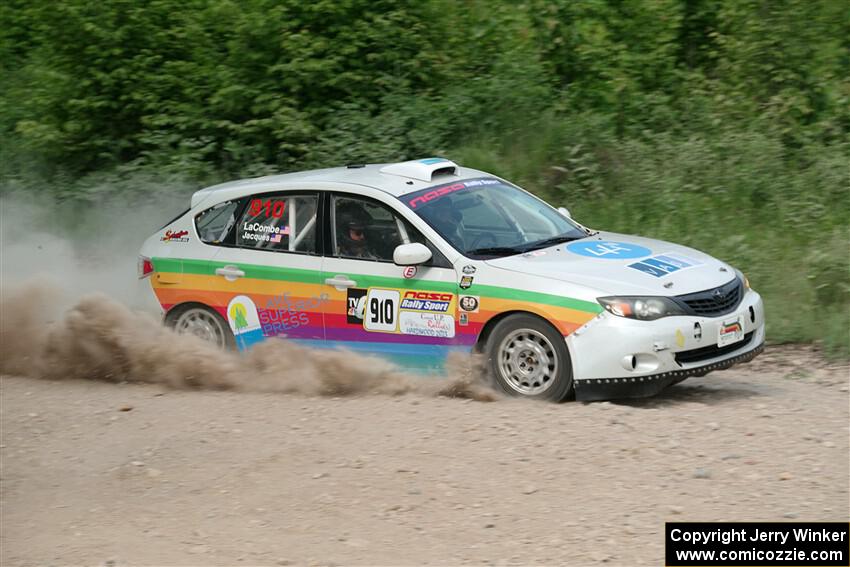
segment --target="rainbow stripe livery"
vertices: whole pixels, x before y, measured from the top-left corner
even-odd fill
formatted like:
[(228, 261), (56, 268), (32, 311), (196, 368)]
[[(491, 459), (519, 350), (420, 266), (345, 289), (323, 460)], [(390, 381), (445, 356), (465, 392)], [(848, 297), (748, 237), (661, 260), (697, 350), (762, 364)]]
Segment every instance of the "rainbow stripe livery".
[[(399, 277), (358, 276), (358, 289), (341, 291), (324, 284), (324, 274), (318, 271), (239, 264), (246, 276), (232, 283), (215, 273), (226, 264), (220, 262), (154, 257), (152, 261), (155, 274), (151, 281), (156, 296), (165, 311), (188, 302), (201, 303), (212, 308), (228, 321), (240, 348), (246, 348), (263, 339), (274, 337), (309, 341), (312, 346), (344, 347), (359, 351), (372, 351), (380, 354), (430, 357), (423, 366), (437, 366), (450, 350), (470, 351), (477, 342), (485, 323), (499, 314), (514, 311), (535, 313), (550, 319), (566, 336), (594, 317), (602, 310), (598, 303), (478, 283), (470, 290), (460, 290), (457, 283), (404, 278), (399, 267)], [(371, 291), (393, 291), (399, 296), (392, 313), (393, 319), (408, 321), (405, 327), (396, 326), (393, 331), (368, 328), (362, 317), (353, 323), (348, 299), (360, 291), (366, 299)], [(463, 311), (457, 301), (458, 293), (475, 292), (478, 306), (474, 312)], [(451, 328), (434, 324), (445, 332), (428, 335), (427, 322), (439, 314)], [(253, 293), (233, 295), (243, 289), (257, 290)]]

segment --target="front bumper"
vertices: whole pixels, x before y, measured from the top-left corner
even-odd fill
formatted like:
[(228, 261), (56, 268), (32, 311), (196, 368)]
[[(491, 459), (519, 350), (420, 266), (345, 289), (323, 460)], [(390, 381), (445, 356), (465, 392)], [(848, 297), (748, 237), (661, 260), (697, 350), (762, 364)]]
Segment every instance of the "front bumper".
[(720, 362), (692, 369), (672, 371), (646, 376), (579, 380), (575, 382), (576, 399), (582, 401), (593, 401), (630, 398), (636, 398), (653, 396), (669, 386), (682, 381), (691, 376), (701, 376), (713, 370), (724, 370), (738, 363), (748, 362), (764, 350), (764, 342), (754, 349)]
[[(572, 361), (576, 398), (582, 401), (653, 396), (667, 387), (691, 376), (700, 376), (714, 370), (722, 370), (741, 362), (747, 362), (763, 351), (765, 336), (764, 311), (761, 297), (750, 289), (733, 313), (714, 318), (690, 316), (667, 317), (653, 321), (639, 321), (620, 317), (604, 312), (566, 338)], [(739, 320), (743, 325), (744, 340), (719, 348), (717, 342), (720, 325), (734, 319)]]

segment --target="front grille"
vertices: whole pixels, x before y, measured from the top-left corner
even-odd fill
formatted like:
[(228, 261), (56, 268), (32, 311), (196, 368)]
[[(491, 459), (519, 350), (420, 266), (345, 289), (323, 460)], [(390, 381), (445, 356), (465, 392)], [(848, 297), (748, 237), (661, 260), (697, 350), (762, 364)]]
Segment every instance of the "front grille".
[(696, 349), (675, 353), (675, 360), (679, 365), (698, 362), (709, 359), (721, 356), (741, 348), (749, 344), (753, 337), (754, 332), (752, 331), (744, 335), (743, 340), (723, 347), (718, 347), (716, 344)]
[(724, 315), (733, 311), (738, 305), (742, 298), (742, 282), (736, 278), (730, 282), (716, 288), (675, 297), (689, 307), (692, 312), (697, 315), (713, 317)]

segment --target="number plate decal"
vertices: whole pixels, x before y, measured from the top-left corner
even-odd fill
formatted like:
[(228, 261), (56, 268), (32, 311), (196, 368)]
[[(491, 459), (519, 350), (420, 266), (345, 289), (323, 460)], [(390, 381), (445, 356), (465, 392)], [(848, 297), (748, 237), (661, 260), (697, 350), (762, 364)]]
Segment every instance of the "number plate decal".
[[(450, 339), (455, 337), (455, 324), (456, 296), (448, 292), (403, 289), (369, 288), (362, 307), (363, 319), (363, 327), (366, 331)], [(357, 309), (356, 302), (353, 308)]]
[(718, 328), (718, 347), (723, 347), (743, 340), (744, 334), (742, 317), (739, 316), (734, 319), (723, 321)]
[(398, 308), (400, 300), (400, 295), (399, 291), (393, 290), (370, 288), (367, 296), (364, 313), (364, 328), (368, 331), (386, 332), (393, 333), (397, 332), (398, 324)]

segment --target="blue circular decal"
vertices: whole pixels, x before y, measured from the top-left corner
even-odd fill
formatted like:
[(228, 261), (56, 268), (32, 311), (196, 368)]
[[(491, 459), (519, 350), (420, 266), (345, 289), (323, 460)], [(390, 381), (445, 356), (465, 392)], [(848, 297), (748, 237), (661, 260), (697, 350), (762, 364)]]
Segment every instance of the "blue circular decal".
[(568, 245), (566, 249), (575, 254), (589, 257), (603, 259), (631, 259), (648, 256), (652, 253), (650, 249), (638, 245), (612, 241), (580, 241)]

